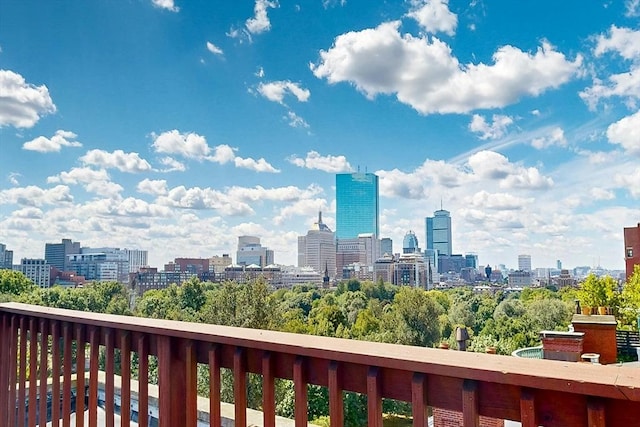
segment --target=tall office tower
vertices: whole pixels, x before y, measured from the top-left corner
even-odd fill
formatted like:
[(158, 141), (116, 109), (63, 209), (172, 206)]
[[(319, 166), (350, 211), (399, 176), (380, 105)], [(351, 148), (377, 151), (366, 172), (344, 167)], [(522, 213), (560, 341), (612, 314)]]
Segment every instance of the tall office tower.
[(319, 273), (323, 273), (327, 270), (329, 279), (335, 278), (336, 272), (336, 251), (335, 234), (327, 225), (322, 222), (322, 213), (319, 211), (318, 221), (314, 223), (305, 236), (298, 236), (298, 267), (310, 267)]
[(45, 243), (45, 256), (44, 258), (48, 264), (56, 268), (61, 271), (69, 271), (68, 255), (81, 253), (80, 242), (74, 242), (70, 239), (62, 239), (62, 243)]
[(355, 239), (361, 234), (374, 234), (378, 239), (379, 233), (379, 191), (378, 176), (371, 173), (359, 173), (341, 174), (336, 174), (336, 239)]
[(417, 253), (421, 252), (419, 246), (418, 239), (413, 231), (408, 231), (405, 235), (403, 241), (403, 254)]
[(640, 223), (638, 223), (637, 227), (624, 228), (625, 261), (626, 272), (627, 281), (633, 273), (635, 265), (640, 265)]
[(149, 266), (148, 261), (148, 250), (130, 249), (123, 250), (128, 254), (129, 268), (129, 273), (139, 272), (141, 268)]
[(382, 238), (380, 241), (380, 255), (383, 256), (386, 254), (393, 256), (393, 242), (391, 238)]
[(12, 269), (13, 267), (13, 252), (12, 250), (8, 250), (6, 249), (6, 245), (0, 243), (0, 269)]
[(427, 217), (425, 222), (426, 226), (426, 249), (429, 249), (437, 251), (438, 255), (444, 255), (448, 256), (452, 255), (452, 233), (450, 212), (442, 209), (441, 209), (434, 212), (434, 217)]
[(523, 255), (518, 255), (518, 270), (523, 271), (531, 272), (532, 270), (531, 257), (530, 255), (522, 254)]
[(240, 265), (249, 265), (254, 264), (263, 267), (270, 265), (274, 263), (274, 252), (266, 247), (263, 247), (260, 243), (260, 238), (253, 236), (240, 236), (238, 239), (238, 245), (236, 263)]
[(556, 267), (558, 270), (562, 270), (562, 264), (561, 260), (557, 260), (556, 263)]

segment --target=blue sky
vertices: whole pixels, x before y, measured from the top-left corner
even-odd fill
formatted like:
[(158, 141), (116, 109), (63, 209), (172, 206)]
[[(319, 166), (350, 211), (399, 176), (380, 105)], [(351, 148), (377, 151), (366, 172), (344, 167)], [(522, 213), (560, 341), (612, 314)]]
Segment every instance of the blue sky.
[(235, 252), (238, 235), (256, 235), (275, 252), (276, 263), (296, 264), (297, 236), (305, 233), (322, 209), (324, 221), (335, 229), (335, 173), (364, 170), (380, 175), (381, 237), (391, 237), (398, 252), (405, 232), (413, 229), (424, 246), (424, 218), (442, 205), (452, 213), (454, 253), (476, 252), (481, 264), (517, 266), (517, 254), (531, 254), (533, 267), (588, 265), (623, 269), (622, 228), (640, 223), (640, 1), (546, 1), (418, 0), (396, 1), (345, 0), (194, 2), (180, 0), (76, 1), (24, 1), (0, 1), (0, 239), (19, 257), (43, 257), (45, 243), (70, 238), (92, 247), (109, 246), (148, 249), (151, 264), (158, 267), (177, 256), (206, 257)]

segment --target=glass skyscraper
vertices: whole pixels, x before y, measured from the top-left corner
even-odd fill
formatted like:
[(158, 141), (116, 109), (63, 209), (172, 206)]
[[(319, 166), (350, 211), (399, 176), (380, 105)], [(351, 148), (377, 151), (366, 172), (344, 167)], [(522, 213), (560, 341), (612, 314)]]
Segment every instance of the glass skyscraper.
[(451, 219), (449, 211), (443, 210), (442, 209), (434, 212), (434, 217), (426, 217), (426, 249), (435, 250), (440, 255), (452, 255)]
[(336, 174), (336, 239), (343, 239), (357, 238), (359, 234), (370, 233), (379, 238), (379, 191), (378, 176), (372, 173), (359, 173), (341, 174)]

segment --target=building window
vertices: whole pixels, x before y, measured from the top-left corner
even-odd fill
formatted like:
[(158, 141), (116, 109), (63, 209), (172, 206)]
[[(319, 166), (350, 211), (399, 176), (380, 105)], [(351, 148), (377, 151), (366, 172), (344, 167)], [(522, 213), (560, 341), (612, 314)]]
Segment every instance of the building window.
[(630, 247), (626, 249), (626, 257), (629, 258), (633, 258), (633, 248), (630, 248)]

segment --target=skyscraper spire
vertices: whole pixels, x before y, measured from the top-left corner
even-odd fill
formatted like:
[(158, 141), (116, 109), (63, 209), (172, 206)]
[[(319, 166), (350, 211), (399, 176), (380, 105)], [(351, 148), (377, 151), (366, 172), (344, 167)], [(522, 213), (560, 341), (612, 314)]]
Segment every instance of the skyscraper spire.
[(319, 211), (318, 222), (318, 224), (322, 224), (322, 213), (323, 212)]

